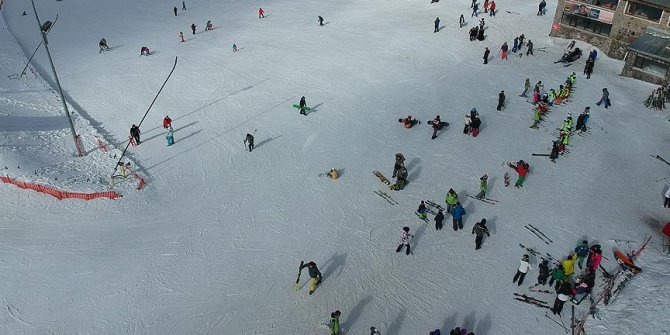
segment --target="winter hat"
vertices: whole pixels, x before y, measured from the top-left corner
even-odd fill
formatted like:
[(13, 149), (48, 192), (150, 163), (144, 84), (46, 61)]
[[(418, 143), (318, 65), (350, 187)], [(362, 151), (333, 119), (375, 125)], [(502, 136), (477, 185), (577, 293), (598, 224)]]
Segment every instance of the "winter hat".
[(403, 231), (408, 232), (410, 231), (410, 228), (406, 226), (404, 228), (403, 226)]
[(482, 225), (486, 225), (486, 219), (482, 219), (481, 222)]
[(529, 255), (528, 254), (524, 254), (522, 259), (526, 260), (529, 259)]
[(477, 112), (476, 108), (473, 107), (471, 110), (471, 112), (475, 112), (476, 113)]

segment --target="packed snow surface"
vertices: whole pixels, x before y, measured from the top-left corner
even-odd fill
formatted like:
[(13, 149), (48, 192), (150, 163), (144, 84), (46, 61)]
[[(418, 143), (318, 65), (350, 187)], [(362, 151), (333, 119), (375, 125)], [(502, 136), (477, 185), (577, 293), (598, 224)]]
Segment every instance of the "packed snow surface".
[[(132, 124), (138, 124), (178, 56), (177, 68), (142, 125), (142, 144), (129, 149), (127, 160), (148, 182), (139, 192), (131, 179), (115, 186), (125, 197), (118, 200), (60, 200), (10, 185), (0, 185), (0, 334), (327, 334), (322, 325), (334, 309), (342, 310), (342, 325), (347, 334), (364, 334), (374, 325), (386, 335), (418, 334), (464, 326), (478, 335), (509, 334), (563, 334), (565, 330), (542, 315), (546, 310), (511, 299), (513, 292), (527, 293), (553, 303), (554, 294), (530, 293), (527, 287), (535, 283), (539, 258), (531, 257), (532, 269), (521, 288), (510, 282), (524, 252), (519, 243), (565, 258), (582, 238), (604, 246), (604, 268), (615, 269), (612, 246), (631, 251), (649, 234), (654, 238), (638, 261), (644, 272), (633, 279), (622, 294), (587, 324), (587, 334), (668, 334), (668, 255), (662, 255), (660, 229), (669, 216), (661, 206), (669, 166), (649, 155), (670, 157), (667, 113), (647, 111), (641, 103), (655, 86), (619, 76), (623, 63), (599, 54), (591, 80), (581, 74), (590, 46), (577, 41), (586, 54), (569, 68), (556, 63), (570, 41), (548, 37), (555, 6), (550, 2), (547, 16), (538, 16), (535, 1), (500, 1), (496, 17), (486, 16), (486, 40), (469, 42), (468, 29), (479, 21), (470, 15), (469, 1), (346, 0), (330, 1), (186, 1), (187, 11), (177, 1), (35, 1), (42, 21), (58, 19), (47, 38), (67, 101), (88, 155), (76, 158), (71, 134), (44, 50), (40, 49), (24, 77), (14, 79), (41, 40), (29, 1), (6, 0), (1, 12), (0, 51), (0, 166), (3, 175), (74, 191), (104, 191)], [(552, 108), (539, 130), (531, 129), (533, 106), (520, 96), (525, 78), (557, 89), (574, 70), (578, 78), (567, 104)], [(414, 215), (421, 199), (442, 203), (449, 188), (456, 190), (466, 211), (464, 231), (453, 232), (449, 214), (440, 232)], [(530, 153), (547, 153), (569, 111), (575, 120), (585, 106), (591, 106), (590, 134), (570, 137), (569, 153), (554, 162)], [(405, 155), (410, 180), (404, 191), (389, 191), (371, 172), (377, 169), (391, 179), (394, 153)], [(499, 47), (522, 33), (534, 43), (535, 55), (500, 59)], [(307, 295), (309, 277), (304, 269), (298, 293), (293, 290), (300, 260), (317, 262), (324, 278), (314, 295)], [(503, 186), (503, 173), (510, 172), (513, 184), (517, 173), (500, 163), (522, 159), (530, 163), (531, 171), (522, 189)], [(476, 107), (483, 121), (477, 138), (462, 134), (464, 114)], [(471, 228), (484, 217), (492, 234), (476, 252)], [(488, 197), (499, 201), (495, 206), (465, 196), (478, 193), (480, 175), (490, 175)], [(403, 225), (412, 228), (412, 254), (395, 253)], [(172, 117), (176, 144), (167, 147), (161, 121), (166, 114)], [(437, 115), (451, 124), (433, 140), (427, 122)], [(546, 245), (523, 227), (533, 223), (554, 241)], [(608, 87), (613, 106), (607, 109), (595, 105), (604, 87)], [(292, 107), (303, 95), (312, 111), (305, 117)], [(410, 114), (422, 123), (407, 130), (397, 120)], [(246, 133), (254, 133), (257, 148), (248, 153), (243, 142)], [(495, 110), (500, 90), (508, 94), (505, 111)], [(383, 189), (400, 204), (393, 206), (372, 191)], [(334, 181), (318, 175), (337, 167), (342, 177)], [(97, 43), (103, 36), (113, 50), (99, 54)], [(489, 65), (482, 64), (484, 46), (492, 50)], [(138, 55), (142, 45), (153, 51), (147, 58)], [(441, 31), (433, 33), (434, 18), (441, 18)], [(464, 13), (467, 27), (458, 28), (459, 14)], [(203, 31), (208, 19), (215, 25), (213, 31)], [(109, 145), (109, 152), (98, 150), (98, 142)], [(258, 19), (258, 7), (265, 9), (265, 19)], [(576, 314), (583, 317), (586, 306), (579, 305)], [(568, 325), (569, 303), (562, 316)], [(620, 244), (610, 239), (637, 241)], [(326, 26), (316, 24), (320, 14)]]

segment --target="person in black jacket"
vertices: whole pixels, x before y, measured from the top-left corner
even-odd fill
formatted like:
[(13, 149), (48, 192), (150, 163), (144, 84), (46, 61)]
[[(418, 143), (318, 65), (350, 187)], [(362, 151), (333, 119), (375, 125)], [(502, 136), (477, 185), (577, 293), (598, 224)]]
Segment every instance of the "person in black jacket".
[(248, 133), (247, 133), (244, 141), (248, 146), (249, 152), (251, 152), (254, 148), (254, 136)]
[(470, 126), (472, 130), (472, 133), (473, 137), (477, 137), (479, 132), (479, 128), (481, 124), (481, 121), (477, 114), (473, 118), (471, 115), (471, 121)]
[(503, 89), (499, 94), (499, 96), (497, 108), (498, 111), (504, 111), (505, 105), (505, 98), (506, 100), (505, 94)]
[(547, 280), (550, 275), (550, 271), (548, 266), (548, 262), (547, 260), (543, 260), (543, 262), (538, 266), (539, 270), (538, 281), (536, 286), (539, 285), (545, 285), (547, 284)]
[(435, 224), (436, 230), (441, 230), (443, 226), (444, 215), (442, 209), (438, 209), (438, 213), (436, 215), (434, 219), (435, 220)]
[(318, 16), (319, 27), (320, 26), (324, 26), (323, 21), (324, 20), (322, 16)]
[(481, 248), (482, 241), (485, 234), (490, 237), (490, 234), (486, 225), (486, 219), (482, 219), (482, 220), (474, 225), (472, 230), (472, 234), (476, 234), (476, 236), (475, 243), (476, 241), (476, 246), (475, 250), (477, 250)]
[(439, 26), (440, 20), (438, 16), (434, 22), (434, 33), (437, 33), (439, 30)]
[(302, 265), (299, 269), (300, 272), (303, 268), (307, 267), (310, 278), (310, 286), (309, 295), (313, 294), (315, 290), (317, 285), (321, 282), (322, 278), (322, 275), (314, 261), (310, 261), (310, 262)]
[(174, 6), (173, 11), (174, 11), (174, 15), (177, 16), (178, 14), (177, 15), (178, 10), (176, 6)]
[(490, 51), (486, 46), (484, 53), (483, 60), (484, 58), (484, 64), (487, 64), (488, 63), (489, 53), (490, 55)]
[(302, 96), (299, 103), (300, 114), (306, 115), (305, 109), (306, 105), (306, 101), (304, 96)]
[(459, 20), (459, 25), (461, 29), (465, 24), (465, 20), (463, 14), (461, 14)]
[(138, 146), (141, 142), (140, 139), (140, 135), (141, 133), (139, 127), (134, 124), (133, 124), (131, 128), (130, 129), (130, 134), (135, 141)]

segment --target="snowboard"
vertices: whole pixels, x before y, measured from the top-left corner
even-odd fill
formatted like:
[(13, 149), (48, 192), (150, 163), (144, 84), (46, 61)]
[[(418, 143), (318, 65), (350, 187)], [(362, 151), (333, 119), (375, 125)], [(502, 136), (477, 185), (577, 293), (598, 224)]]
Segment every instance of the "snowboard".
[[(306, 106), (302, 108), (302, 110), (306, 113), (311, 111), (310, 107), (306, 107)], [(294, 104), (293, 107), (299, 109), (300, 111), (300, 105), (298, 104)]]
[[(442, 121), (439, 127), (440, 129), (445, 126), (449, 126), (450, 124), (448, 122)], [(427, 123), (432, 126), (433, 125), (433, 121), (431, 120), (432, 121), (428, 121)]]
[(382, 182), (387, 185), (390, 185), (390, 182), (381, 172), (377, 171), (373, 171), (373, 174), (379, 178), (381, 182)]

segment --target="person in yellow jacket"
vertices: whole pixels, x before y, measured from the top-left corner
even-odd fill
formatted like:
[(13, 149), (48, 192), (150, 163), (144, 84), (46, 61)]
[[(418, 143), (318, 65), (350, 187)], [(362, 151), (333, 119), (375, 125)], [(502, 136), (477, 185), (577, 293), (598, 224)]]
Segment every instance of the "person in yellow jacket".
[(562, 261), (562, 266), (564, 270), (564, 274), (566, 277), (571, 275), (574, 274), (574, 259), (575, 259), (574, 255), (569, 255), (566, 259)]
[(450, 189), (447, 194), (445, 198), (445, 203), (447, 203), (447, 213), (451, 213), (452, 208), (455, 206), (458, 201), (458, 196), (454, 190)]
[(337, 169), (333, 168), (327, 173), (327, 174), (330, 179), (335, 180), (339, 178), (339, 173)]

